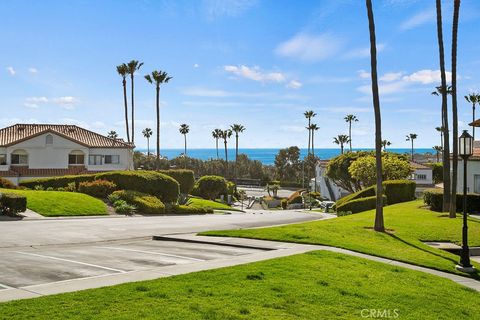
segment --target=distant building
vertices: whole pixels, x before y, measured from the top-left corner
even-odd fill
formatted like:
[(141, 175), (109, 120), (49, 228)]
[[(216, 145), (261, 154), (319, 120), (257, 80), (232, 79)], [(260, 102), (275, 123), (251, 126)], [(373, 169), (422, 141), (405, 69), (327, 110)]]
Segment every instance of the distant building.
[(120, 139), (112, 139), (94, 132), (72, 125), (28, 124), (17, 124), (0, 130), (0, 177), (4, 177), (17, 184), (21, 181), (32, 178), (92, 173), (115, 170), (133, 170), (133, 145), (127, 143)]

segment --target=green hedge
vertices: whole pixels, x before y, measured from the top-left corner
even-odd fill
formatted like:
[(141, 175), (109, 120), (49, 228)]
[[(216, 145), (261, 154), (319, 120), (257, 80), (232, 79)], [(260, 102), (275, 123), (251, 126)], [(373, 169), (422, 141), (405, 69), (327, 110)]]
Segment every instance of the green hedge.
[(389, 205), (397, 203), (410, 201), (415, 199), (415, 194), (416, 184), (414, 181), (406, 180), (389, 180), (383, 182), (383, 190), (388, 200)]
[(130, 205), (134, 205), (137, 210), (137, 212), (147, 214), (165, 214), (165, 206), (160, 199), (154, 196), (139, 192), (128, 190), (120, 190), (112, 193), (113, 197), (116, 197), (126, 202)]
[(362, 198), (375, 196), (376, 192), (374, 186), (369, 187), (356, 192), (348, 195), (336, 201), (337, 212), (338, 211), (338, 207), (348, 202), (353, 200)]
[[(369, 196), (371, 197), (366, 197), (352, 200), (348, 202), (344, 203), (336, 208), (337, 212), (349, 212), (356, 213), (373, 209), (376, 207), (376, 196)], [(383, 197), (383, 201), (384, 207), (387, 203), (387, 198), (384, 194)]]
[(78, 188), (78, 192), (87, 194), (95, 197), (104, 199), (113, 192), (118, 189), (116, 184), (110, 181), (102, 180), (96, 180), (90, 181), (80, 182)]
[[(428, 189), (424, 191), (423, 197), (425, 204), (429, 205), (431, 210), (435, 211), (442, 212), (443, 200), (443, 189)], [(467, 213), (476, 213), (480, 212), (480, 194), (467, 194)], [(457, 212), (463, 212), (463, 194), (457, 194), (456, 196)]]
[(96, 178), (94, 174), (89, 174), (87, 175), (69, 175), (56, 177), (42, 178), (31, 179), (19, 182), (20, 186), (23, 186), (30, 189), (34, 189), (37, 186), (41, 186), (45, 189), (52, 188), (56, 189), (59, 188), (66, 188), (69, 184), (73, 182), (77, 189), (81, 182), (92, 181)]
[(202, 176), (197, 182), (194, 187), (195, 195), (198, 195), (205, 199), (214, 200), (219, 197), (219, 195), (223, 194), (227, 194), (228, 190), (227, 182), (224, 177), (218, 176)]
[(0, 211), (5, 214), (10, 215), (14, 215), (20, 212), (24, 212), (27, 208), (26, 206), (27, 204), (27, 200), (25, 196), (23, 195), (12, 193), (3, 193), (1, 194), (0, 195)]
[(209, 214), (213, 213), (213, 209), (211, 208), (196, 207), (192, 206), (182, 205), (174, 205), (176, 206), (172, 206), (169, 212), (169, 213), (180, 214)]
[(180, 185), (180, 193), (185, 194), (190, 194), (195, 184), (195, 180), (194, 173), (192, 170), (177, 169), (179, 170), (163, 170), (157, 171), (161, 173), (169, 176), (176, 180)]

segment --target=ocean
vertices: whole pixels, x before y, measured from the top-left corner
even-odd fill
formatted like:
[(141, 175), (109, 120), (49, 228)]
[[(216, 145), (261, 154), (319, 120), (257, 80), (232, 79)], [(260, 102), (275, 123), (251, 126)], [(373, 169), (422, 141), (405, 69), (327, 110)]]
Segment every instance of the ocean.
[[(257, 148), (240, 148), (239, 152), (247, 155), (251, 160), (259, 160), (265, 165), (273, 165), (274, 163), (275, 157), (280, 149), (276, 148), (263, 149)], [(187, 149), (187, 155), (190, 157), (205, 160), (216, 158), (216, 149), (212, 148), (210, 149)], [(319, 149), (315, 149), (315, 155), (319, 156), (321, 160), (328, 160), (340, 154), (340, 150), (333, 148), (321, 148)], [(170, 159), (174, 158), (182, 154), (184, 150), (182, 149), (161, 149), (161, 155)], [(386, 151), (400, 153), (410, 153), (412, 149), (404, 148), (388, 148)], [(417, 148), (413, 150), (417, 154), (434, 153), (434, 150), (429, 148)], [(228, 154), (229, 160), (234, 160), (235, 149), (228, 149)], [(301, 159), (307, 155), (307, 149), (301, 149)], [(359, 148), (359, 149), (354, 148), (353, 151), (364, 151), (375, 150), (367, 148), (363, 149)], [(219, 155), (222, 160), (224, 157), (224, 149), (219, 149)], [(138, 149), (136, 151), (147, 152), (147, 149)], [(155, 152), (155, 150), (151, 148), (150, 152)]]

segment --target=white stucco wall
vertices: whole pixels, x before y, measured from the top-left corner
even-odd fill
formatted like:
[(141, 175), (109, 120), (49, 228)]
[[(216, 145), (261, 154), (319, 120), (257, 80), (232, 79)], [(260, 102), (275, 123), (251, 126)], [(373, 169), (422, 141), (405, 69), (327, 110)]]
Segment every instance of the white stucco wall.
[(114, 148), (110, 149), (98, 148), (90, 148), (89, 151), (89, 155), (103, 155), (101, 156), (109, 155), (119, 155), (119, 164), (114, 164), (92, 165), (88, 164), (88, 159), (86, 159), (86, 167), (90, 170), (100, 171), (107, 170), (109, 171), (114, 170), (129, 170), (133, 169), (133, 164), (132, 151), (128, 149), (124, 149)]
[[(433, 173), (432, 169), (416, 169), (415, 172), (415, 182), (418, 184), (433, 184)], [(426, 177), (426, 179), (419, 179), (418, 180), (417, 175), (425, 175)]]
[[(478, 186), (476, 191), (475, 189), (475, 176), (477, 176), (477, 181), (480, 181), (480, 161), (467, 161), (467, 192), (472, 193), (480, 193)], [(457, 191), (457, 193), (463, 193), (463, 187), (464, 165), (462, 159), (458, 163)], [(476, 184), (480, 186), (480, 182)]]

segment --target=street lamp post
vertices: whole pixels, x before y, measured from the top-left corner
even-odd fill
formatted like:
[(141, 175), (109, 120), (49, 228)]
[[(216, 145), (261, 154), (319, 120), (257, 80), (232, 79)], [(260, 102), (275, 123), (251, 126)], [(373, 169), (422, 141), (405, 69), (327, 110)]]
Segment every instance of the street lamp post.
[(470, 260), (470, 256), (468, 244), (468, 236), (467, 213), (467, 165), (468, 159), (473, 153), (473, 137), (465, 129), (462, 134), (459, 138), (459, 154), (463, 160), (463, 203), (463, 217), (462, 240), (462, 246), (460, 263), (456, 267), (457, 270), (467, 273), (471, 273), (475, 272), (475, 268), (471, 265)]

